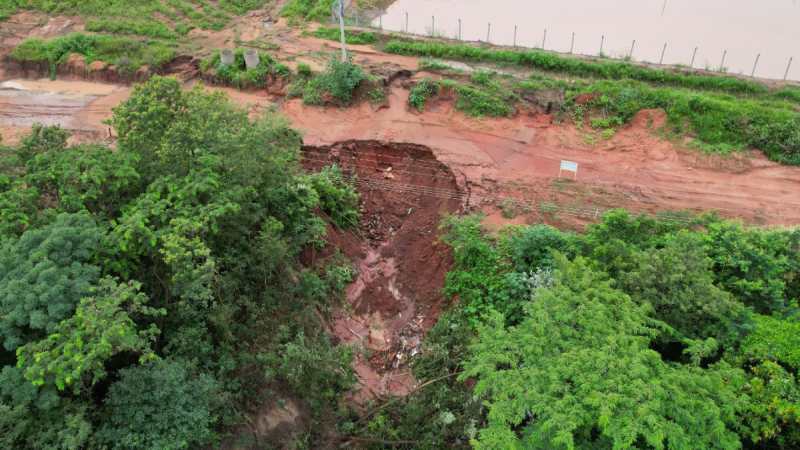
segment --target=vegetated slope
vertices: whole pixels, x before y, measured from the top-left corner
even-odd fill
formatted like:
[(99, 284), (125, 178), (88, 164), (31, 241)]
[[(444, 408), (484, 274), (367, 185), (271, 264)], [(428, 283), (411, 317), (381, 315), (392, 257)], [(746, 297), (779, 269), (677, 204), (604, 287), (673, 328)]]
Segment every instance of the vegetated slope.
[(444, 241), (453, 247), (457, 267), (448, 274), (445, 291), (459, 302), (430, 332), (423, 355), (414, 364), (414, 374), (424, 387), (401, 402), (383, 402), (370, 411), (359, 435), (377, 441), (413, 442), (420, 448), (472, 443), (475, 448), (601, 448), (634, 445), (638, 448), (759, 448), (763, 445), (790, 449), (800, 444), (800, 387), (797, 382), (796, 340), (788, 337), (798, 332), (796, 275), (800, 267), (800, 234), (795, 230), (746, 228), (708, 215), (689, 225), (617, 211), (605, 215), (601, 223), (587, 226), (585, 235), (564, 233), (545, 225), (504, 228), (499, 233), (483, 228), (480, 216), (446, 218)]
[[(229, 426), (247, 422), (244, 416), (270, 396), (303, 398), (306, 417), (337, 417), (341, 398), (354, 382), (351, 350), (333, 344), (322, 328), (320, 315), (342, 300), (353, 271), (342, 257), (332, 257), (307, 268), (298, 263), (298, 255), (307, 246), (322, 248), (328, 223), (316, 211), (332, 216), (356, 217), (359, 209), (352, 186), (328, 172), (310, 176), (299, 170), (300, 136), (280, 117), (268, 115), (251, 119), (246, 109), (229, 103), (225, 94), (197, 89), (186, 92), (176, 79), (157, 77), (134, 88), (131, 97), (115, 108), (112, 123), (119, 137), (115, 149), (103, 144), (67, 145), (68, 134), (57, 127), (35, 127), (19, 148), (0, 148), (0, 318), (0, 431), (0, 447), (22, 449), (62, 448), (169, 449), (215, 446)], [(328, 425), (294, 430), (315, 449), (330, 446), (331, 421)], [(244, 436), (260, 445), (278, 445), (294, 436), (276, 434)]]
[(50, 63), (50, 71), (51, 77), (55, 78), (56, 70), (56, 65), (63, 65), (72, 54), (82, 55), (87, 65), (95, 61), (102, 61), (114, 66), (119, 73), (133, 73), (144, 65), (155, 71), (163, 67), (175, 57), (176, 51), (162, 41), (156, 40), (144, 40), (96, 34), (73, 33), (63, 37), (57, 37), (50, 40), (32, 39), (24, 41), (11, 52), (11, 57), (18, 61), (46, 61)]
[(84, 20), (87, 31), (108, 32), (118, 34), (146, 36), (151, 38), (172, 39), (185, 35), (192, 29), (197, 28), (204, 30), (221, 31), (233, 22), (233, 15), (243, 15), (252, 10), (261, 9), (270, 2), (263, 0), (221, 0), (213, 2), (186, 0), (145, 0), (136, 2), (113, 0), (0, 0), (0, 21), (25, 8), (41, 11), (54, 15), (78, 15)]
[[(418, 54), (460, 58), (467, 60), (507, 61), (525, 66), (530, 60), (542, 67), (523, 82), (510, 75), (499, 76), (496, 72), (477, 71), (469, 76), (469, 85), (453, 78), (466, 78), (438, 60), (424, 60), (419, 66), (426, 71), (442, 73), (446, 77), (438, 81), (424, 80), (412, 89), (408, 104), (419, 111), (427, 98), (444, 87), (455, 89), (457, 96), (456, 107), (473, 116), (508, 116), (514, 113), (514, 107), (527, 99), (549, 99), (549, 108), (561, 118), (568, 118), (579, 127), (587, 125), (604, 133), (605, 138), (611, 137), (618, 128), (632, 119), (641, 109), (661, 109), (667, 112), (668, 124), (659, 133), (676, 140), (688, 136), (698, 139), (690, 145), (720, 154), (755, 148), (764, 151), (771, 160), (787, 164), (800, 165), (800, 107), (795, 96), (800, 90), (791, 87), (770, 93), (763, 85), (728, 77), (695, 76), (640, 68), (626, 63), (590, 62), (565, 58), (539, 51), (523, 52), (504, 50), (487, 50), (464, 45), (451, 46), (432, 42), (412, 43), (392, 41), (386, 48), (404, 54)], [(558, 75), (564, 72), (588, 77), (564, 79)], [(557, 64), (544, 64), (539, 58), (564, 62), (564, 67)], [(738, 94), (725, 94), (708, 90), (730, 91)], [(607, 78), (593, 77), (607, 72)], [(471, 56), (474, 49), (479, 56)]]

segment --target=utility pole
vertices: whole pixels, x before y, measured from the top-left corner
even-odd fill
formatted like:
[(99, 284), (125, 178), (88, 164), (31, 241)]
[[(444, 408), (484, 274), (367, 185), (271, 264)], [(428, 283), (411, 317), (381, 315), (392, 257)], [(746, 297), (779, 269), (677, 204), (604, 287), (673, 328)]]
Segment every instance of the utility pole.
[(346, 48), (345, 36), (344, 19), (344, 10), (345, 6), (344, 1), (346, 0), (339, 0), (339, 15), (340, 29), (342, 52), (342, 61), (345, 62), (347, 61)]

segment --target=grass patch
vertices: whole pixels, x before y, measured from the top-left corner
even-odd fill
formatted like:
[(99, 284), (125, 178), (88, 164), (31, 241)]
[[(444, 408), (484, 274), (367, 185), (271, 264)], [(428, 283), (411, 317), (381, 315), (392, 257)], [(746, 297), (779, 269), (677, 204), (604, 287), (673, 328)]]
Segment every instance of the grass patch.
[[(375, 33), (366, 31), (360, 31), (345, 29), (345, 35), (346, 43), (356, 45), (366, 45), (376, 43), (378, 39)], [(313, 34), (315, 37), (339, 42), (341, 39), (341, 33), (339, 28), (331, 27), (319, 27)]]
[(331, 13), (331, 8), (336, 0), (292, 0), (280, 11), (280, 16), (289, 18), (289, 19), (310, 21), (319, 20), (325, 20), (329, 18)]
[(471, 77), (471, 82), (467, 84), (460, 83), (454, 80), (443, 79), (438, 82), (430, 78), (422, 78), (411, 91), (409, 97), (409, 105), (418, 111), (422, 111), (426, 100), (431, 96), (439, 92), (442, 87), (452, 88), (455, 92), (457, 97), (455, 105), (456, 109), (472, 117), (509, 117), (515, 113), (515, 106), (520, 100), (516, 93), (496, 79), (496, 74), (492, 72), (474, 72)]
[(712, 90), (733, 93), (759, 94), (768, 92), (768, 88), (761, 83), (744, 80), (733, 77), (694, 75), (693, 73), (675, 72), (658, 69), (650, 69), (624, 62), (604, 61), (591, 61), (559, 56), (554, 54), (536, 50), (493, 50), (462, 44), (453, 44), (437, 42), (415, 41), (400, 41), (396, 40), (386, 43), (385, 51), (393, 54), (465, 61), (494, 62), (555, 72), (577, 76), (607, 79), (631, 79), (657, 85), (667, 85), (702, 90)]
[(45, 40), (37, 38), (24, 41), (12, 51), (11, 56), (19, 61), (47, 61), (51, 63), (50, 71), (51, 76), (55, 78), (55, 65), (64, 63), (71, 54), (78, 54), (83, 55), (87, 64), (97, 61), (104, 61), (115, 66), (120, 73), (131, 73), (146, 65), (152, 69), (156, 69), (162, 67), (174, 58), (176, 53), (174, 49), (170, 48), (163, 42), (151, 40), (145, 40), (103, 35), (73, 33), (66, 36)]
[(218, 31), (225, 29), (230, 26), (234, 15), (243, 15), (252, 10), (263, 8), (267, 0), (221, 0), (213, 2), (201, 0), (182, 1), (178, 0), (5, 0), (0, 0), (0, 21), (24, 8), (56, 15), (77, 15), (83, 20), (88, 31), (141, 36), (162, 39), (175, 39), (186, 34), (194, 28)]
[(220, 51), (214, 52), (209, 58), (205, 59), (201, 62), (201, 69), (204, 73), (212, 68), (216, 70), (216, 75), (225, 83), (240, 89), (246, 86), (264, 87), (271, 79), (275, 79), (280, 76), (288, 80), (291, 76), (291, 72), (288, 66), (278, 62), (271, 56), (262, 52), (258, 52), (259, 56), (259, 63), (256, 68), (247, 69), (244, 57), (245, 49), (236, 49), (234, 52), (234, 62), (229, 65), (221, 65)]
[[(593, 126), (615, 125), (629, 121), (641, 109), (661, 109), (666, 111), (668, 119), (668, 131), (676, 136), (691, 135), (699, 139), (704, 150), (715, 149), (713, 153), (724, 154), (729, 153), (735, 149), (757, 148), (765, 152), (771, 160), (789, 164), (800, 165), (800, 114), (781, 106), (749, 99), (739, 99), (730, 95), (696, 92), (683, 89), (655, 88), (647, 84), (628, 80), (604, 80), (576, 85), (566, 92), (566, 110), (577, 123), (585, 113), (593, 112), (591, 122)], [(593, 100), (577, 105), (576, 100), (581, 94), (591, 94), (597, 97)], [(597, 118), (596, 113), (609, 119)]]

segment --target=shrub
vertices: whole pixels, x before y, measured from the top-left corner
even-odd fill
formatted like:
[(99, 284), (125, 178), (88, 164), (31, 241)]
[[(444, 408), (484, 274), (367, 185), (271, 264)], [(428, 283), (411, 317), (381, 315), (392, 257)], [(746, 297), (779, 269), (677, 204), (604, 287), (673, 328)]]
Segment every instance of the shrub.
[(321, 208), (330, 215), (334, 223), (341, 228), (357, 227), (358, 215), (361, 209), (358, 200), (359, 196), (356, 192), (353, 184), (347, 181), (343, 175), (342, 170), (339, 166), (333, 165), (324, 168), (311, 176), (312, 186), (319, 196)]
[(322, 94), (327, 93), (338, 100), (346, 104), (350, 101), (353, 92), (366, 77), (362, 69), (355, 64), (349, 61), (341, 61), (336, 56), (332, 56), (328, 62), (326, 70), (310, 81), (307, 85), (304, 94), (304, 104), (317, 105), (322, 105)]

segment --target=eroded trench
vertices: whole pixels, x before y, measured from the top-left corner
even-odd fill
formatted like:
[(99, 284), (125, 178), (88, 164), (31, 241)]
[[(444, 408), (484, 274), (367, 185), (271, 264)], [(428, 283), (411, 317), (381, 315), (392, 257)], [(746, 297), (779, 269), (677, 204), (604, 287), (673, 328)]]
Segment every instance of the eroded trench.
[(422, 352), (421, 344), (427, 330), (435, 324), (444, 307), (442, 290), (446, 273), (454, 266), (450, 248), (438, 241), (442, 232), (438, 229), (443, 213), (458, 214), (468, 202), (468, 192), (450, 168), (438, 161), (430, 148), (421, 145), (372, 141), (346, 141), (327, 146), (303, 146), (304, 167), (314, 171), (333, 164), (340, 165), (352, 179), (360, 196), (362, 211), (352, 231), (330, 230), (328, 239), (340, 249), (358, 271), (357, 279), (347, 287), (347, 306), (335, 310), (330, 331), (342, 342), (356, 346), (358, 350), (355, 367), (362, 388), (357, 397), (361, 399), (388, 394), (401, 395), (413, 388), (416, 382), (409, 372), (414, 357)]

